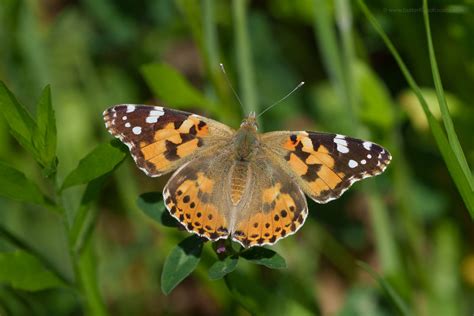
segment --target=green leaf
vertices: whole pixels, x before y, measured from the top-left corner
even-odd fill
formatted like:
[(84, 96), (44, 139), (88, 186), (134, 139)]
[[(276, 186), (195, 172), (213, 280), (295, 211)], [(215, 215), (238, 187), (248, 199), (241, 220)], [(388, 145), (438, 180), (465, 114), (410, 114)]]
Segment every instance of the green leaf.
[(52, 106), (51, 97), (51, 90), (49, 85), (45, 87), (37, 105), (37, 115), (36, 130), (33, 136), (33, 141), (40, 158), (40, 162), (47, 170), (47, 174), (54, 173), (57, 165), (56, 153), (57, 137), (55, 114)]
[(194, 235), (185, 239), (176, 246), (170, 253), (166, 259), (164, 265), (161, 277), (161, 287), (164, 294), (167, 295), (196, 268), (200, 260), (203, 244), (203, 240), (199, 237)]
[(195, 88), (178, 72), (173, 68), (166, 64), (150, 64), (142, 67), (142, 73), (147, 83), (150, 87), (155, 95), (167, 103), (175, 107), (199, 107), (206, 110), (211, 110), (214, 106)]
[(16, 250), (18, 251), (0, 253), (0, 282), (8, 283), (13, 287), (19, 289), (31, 291), (36, 291), (49, 288), (66, 286), (66, 285), (50, 271), (43, 266), (42, 263), (33, 256), (21, 250)]
[(79, 162), (78, 166), (66, 178), (62, 186), (62, 190), (72, 186), (83, 184), (87, 183), (113, 170), (125, 159), (127, 151), (121, 143), (117, 140), (113, 140), (109, 143), (104, 143), (99, 145), (91, 152)]
[(163, 201), (161, 193), (153, 192), (148, 192), (150, 193), (145, 193), (139, 196), (137, 200), (137, 206), (147, 215), (154, 220), (160, 223), (165, 226), (170, 227), (178, 227), (179, 225), (176, 219), (172, 217), (166, 209)]
[(43, 204), (46, 202), (45, 198), (35, 183), (28, 179), (26, 177), (23, 173), (12, 167), (0, 161), (0, 196), (3, 196), (7, 198), (23, 202), (29, 202), (39, 204)]
[(241, 257), (242, 257), (251, 262), (257, 264), (263, 265), (269, 268), (275, 269), (279, 269), (286, 268), (287, 266), (284, 258), (274, 251), (270, 249), (262, 247), (253, 247), (247, 250), (246, 250), (241, 253)]
[[(358, 115), (360, 119), (372, 125), (386, 129), (390, 129), (393, 127), (395, 119), (390, 93), (383, 83), (371, 69), (364, 62), (358, 62), (353, 65), (354, 71), (355, 82), (360, 93), (361, 103), (361, 107), (358, 111)], [(384, 113), (384, 115), (380, 115), (380, 113)]]
[(357, 264), (368, 273), (377, 281), (393, 304), (399, 311), (403, 315), (413, 315), (409, 310), (407, 305), (393, 288), (388, 281), (387, 281), (382, 277), (377, 274), (369, 265), (363, 262), (359, 261), (358, 260)]
[(232, 272), (236, 269), (238, 261), (238, 257), (230, 256), (229, 256), (222, 260), (216, 261), (210, 268), (208, 271), (208, 275), (211, 280), (215, 280), (223, 278), (226, 275)]
[(32, 142), (32, 135), (36, 128), (36, 124), (30, 113), (18, 102), (12, 92), (8, 90), (8, 89), (4, 83), (0, 81), (0, 107), (3, 114), (12, 134), (22, 146), (36, 157), (38, 156)]

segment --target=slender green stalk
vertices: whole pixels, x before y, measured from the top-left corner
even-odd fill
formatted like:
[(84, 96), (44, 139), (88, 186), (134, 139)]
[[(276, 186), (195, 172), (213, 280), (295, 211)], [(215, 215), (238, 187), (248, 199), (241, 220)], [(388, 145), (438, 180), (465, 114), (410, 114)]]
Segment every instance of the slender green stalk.
[(353, 27), (353, 21), (350, 4), (350, 0), (335, 0), (336, 10), (336, 20), (341, 38), (343, 76), (344, 84), (347, 96), (346, 102), (349, 113), (349, 115), (353, 121), (356, 121), (356, 115), (359, 97), (355, 85), (354, 70), (354, 66), (357, 61), (355, 54), (352, 29)]
[(246, 8), (247, 4), (247, 0), (233, 0), (232, 4), (234, 23), (234, 28), (236, 43), (237, 65), (243, 105), (242, 105), (246, 115), (247, 114), (253, 111), (258, 113), (258, 101), (256, 91), (256, 86), (255, 73), (252, 60), (252, 56), (247, 25)]
[(469, 182), (472, 191), (474, 191), (474, 181), (463, 151), (456, 133), (454, 127), (449, 111), (446, 100), (442, 83), (439, 72), (433, 45), (430, 26), (428, 8), (427, 0), (423, 0), (423, 13), (428, 45), (430, 61), (434, 83), (443, 120), (449, 142), (466, 177)]
[[(400, 258), (393, 233), (393, 228), (391, 224), (387, 209), (383, 202), (378, 194), (367, 194), (369, 205), (370, 205), (369, 212), (375, 237), (375, 241), (378, 255), (380, 259), (381, 266), (385, 275), (393, 276), (401, 271), (401, 265)], [(371, 185), (371, 192), (376, 191), (375, 187)]]
[[(353, 133), (355, 129), (354, 117), (352, 111), (351, 91), (347, 86), (341, 52), (341, 48), (339, 46), (336, 33), (333, 24), (332, 16), (328, 0), (314, 0), (314, 28), (316, 32), (317, 38), (325, 67), (328, 72), (329, 77), (336, 91), (337, 95), (339, 95), (341, 103), (349, 106), (351, 126), (351, 132)], [(347, 43), (352, 40), (347, 37), (347, 29), (345, 30), (346, 42), (344, 48), (348, 48), (351, 44)], [(349, 51), (346, 51), (345, 57), (351, 57)], [(350, 24), (345, 24), (344, 28), (350, 27)], [(343, 3), (340, 7), (344, 7)]]
[(421, 90), (415, 81), (393, 44), (390, 40), (368, 8), (363, 0), (358, 0), (359, 6), (364, 14), (381, 37), (392, 54), (402, 72), (411, 88), (417, 97), (427, 118), (431, 131), (436, 141), (441, 154), (464, 202), (472, 218), (474, 218), (474, 198), (469, 181), (465, 175), (462, 167), (450, 145), (448, 140), (441, 126), (431, 112), (425, 99), (422, 94)]
[[(203, 37), (202, 53), (207, 73), (211, 81), (218, 99), (212, 101), (218, 101), (225, 105), (229, 105), (234, 101), (226, 82), (223, 78), (219, 65), (222, 61), (218, 42), (217, 30), (214, 13), (214, 6), (215, 2), (212, 0), (202, 0), (202, 11)], [(237, 117), (234, 110), (227, 106), (222, 106), (217, 108), (222, 112), (224, 119), (235, 124), (237, 121)]]
[[(64, 228), (68, 238), (69, 253), (75, 275), (76, 287), (80, 294), (83, 301), (86, 306), (87, 315), (93, 315), (104, 316), (108, 314), (99, 291), (96, 276), (96, 264), (91, 264), (91, 258), (93, 258), (93, 249), (91, 244), (91, 239), (90, 234), (87, 241), (83, 242), (88, 244), (87, 249), (80, 249), (83, 251), (76, 251), (76, 237), (73, 231), (74, 228), (68, 223), (65, 206), (63, 192), (56, 177), (54, 177), (54, 185), (56, 189), (56, 203), (61, 210)], [(94, 225), (90, 222), (87, 222), (88, 225)]]

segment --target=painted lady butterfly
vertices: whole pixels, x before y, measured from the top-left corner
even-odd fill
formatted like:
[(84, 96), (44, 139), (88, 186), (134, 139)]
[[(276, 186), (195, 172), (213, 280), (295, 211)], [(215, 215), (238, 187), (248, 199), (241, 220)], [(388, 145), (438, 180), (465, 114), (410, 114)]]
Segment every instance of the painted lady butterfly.
[(392, 159), (389, 152), (377, 144), (337, 134), (303, 131), (281, 131), (258, 134), (255, 113), (248, 115), (237, 131), (219, 122), (191, 113), (155, 106), (133, 105), (116, 105), (104, 111), (104, 119), (108, 131), (127, 145), (138, 167), (151, 177), (157, 177), (177, 169), (166, 184), (163, 192), (166, 208), (188, 231), (213, 240), (231, 238), (245, 247), (273, 244), (279, 240), (296, 232), (303, 224), (308, 214), (307, 202), (304, 193), (318, 203), (325, 203), (339, 197), (356, 181), (382, 173)]

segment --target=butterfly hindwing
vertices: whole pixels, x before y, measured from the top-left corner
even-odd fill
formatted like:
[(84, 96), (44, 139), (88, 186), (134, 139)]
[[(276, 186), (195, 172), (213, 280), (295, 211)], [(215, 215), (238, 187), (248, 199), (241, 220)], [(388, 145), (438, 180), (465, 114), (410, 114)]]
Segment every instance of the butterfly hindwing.
[(355, 182), (364, 178), (374, 176), (383, 172), (391, 159), (390, 153), (381, 146), (371, 142), (336, 134), (300, 131), (302, 132), (275, 132), (264, 134), (261, 140), (266, 144), (267, 150), (277, 156), (279, 160), (284, 160), (289, 168), (290, 173), (296, 177), (303, 190), (316, 202), (325, 203), (339, 197)]
[(128, 146), (137, 166), (149, 176), (156, 177), (175, 169), (196, 155), (204, 149), (218, 143), (232, 134), (232, 130), (221, 123), (190, 113), (156, 106), (134, 105), (116, 105), (104, 111), (105, 124), (109, 132)]
[(247, 197), (239, 207), (239, 212), (235, 214), (235, 223), (232, 229), (232, 235), (233, 239), (245, 247), (269, 245), (276, 243), (277, 241), (294, 233), (303, 225), (308, 214), (307, 202), (304, 194), (295, 181), (278, 165), (267, 159), (265, 155), (250, 165), (250, 171), (248, 176), (248, 180), (252, 185), (248, 188)]
[(228, 237), (230, 230), (230, 208), (228, 204), (228, 188), (225, 181), (227, 173), (233, 162), (225, 153), (205, 156), (200, 159), (195, 159), (184, 165), (174, 173), (166, 185), (163, 191), (163, 195), (166, 207), (172, 216), (174, 217), (189, 231), (212, 240), (216, 240)]

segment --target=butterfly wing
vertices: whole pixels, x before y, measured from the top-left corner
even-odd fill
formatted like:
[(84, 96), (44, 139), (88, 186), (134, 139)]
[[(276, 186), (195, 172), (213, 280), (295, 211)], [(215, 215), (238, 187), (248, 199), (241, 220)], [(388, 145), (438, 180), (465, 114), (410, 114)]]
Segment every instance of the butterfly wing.
[(340, 196), (356, 181), (382, 173), (390, 162), (391, 156), (389, 152), (381, 146), (371, 142), (336, 134), (300, 131), (301, 132), (272, 132), (261, 135), (264, 148), (268, 155), (285, 167), (309, 197), (319, 203), (325, 203)]
[(307, 203), (304, 194), (297, 184), (283, 168), (269, 160), (267, 156), (263, 154), (258, 158), (250, 163), (247, 181), (248, 185), (246, 195), (246, 199), (242, 200), (239, 204), (238, 212), (234, 213), (235, 218), (232, 228), (232, 239), (238, 242), (245, 247), (268, 245), (274, 244), (280, 239), (290, 235), (294, 233), (303, 225), (308, 213)]
[(129, 105), (124, 104), (111, 107), (104, 111), (103, 115), (106, 127), (110, 133), (128, 146), (137, 166), (149, 176), (156, 177), (171, 171), (188, 161), (215, 146), (223, 145), (232, 136), (233, 130), (225, 125), (207, 118), (198, 115), (157, 106)]
[(189, 162), (178, 169), (169, 180), (163, 191), (163, 195), (166, 207), (172, 216), (176, 218), (188, 231), (215, 241), (222, 238), (227, 238), (230, 230), (231, 207), (228, 203), (227, 171), (232, 167), (233, 160), (231, 159), (228, 151), (224, 150), (213, 155), (207, 155)]

